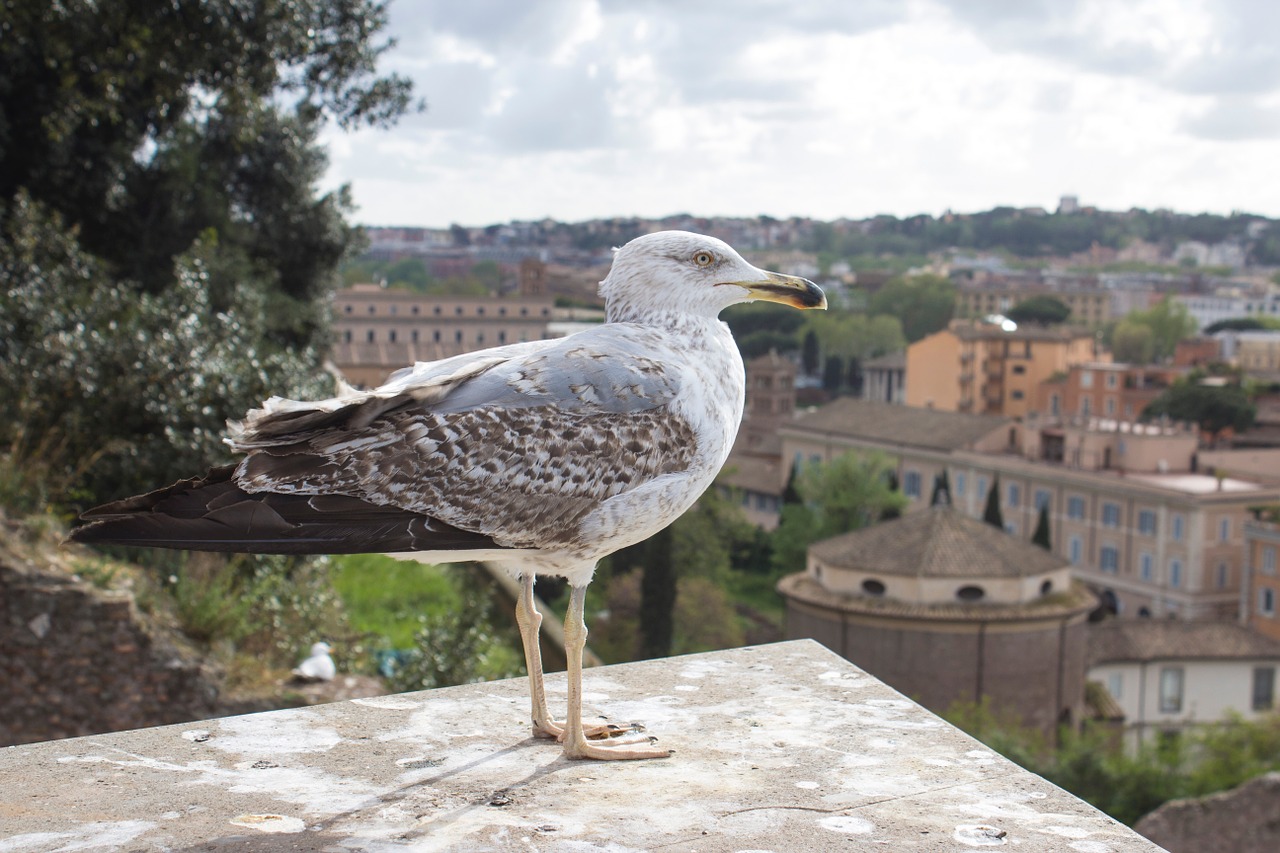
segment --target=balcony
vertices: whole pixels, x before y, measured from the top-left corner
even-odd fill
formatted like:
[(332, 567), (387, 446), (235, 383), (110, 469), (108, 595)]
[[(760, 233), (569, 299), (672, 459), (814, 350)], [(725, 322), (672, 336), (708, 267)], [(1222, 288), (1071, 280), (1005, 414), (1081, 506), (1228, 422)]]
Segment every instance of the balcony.
[[(617, 763), (567, 762), (556, 744), (529, 737), (526, 683), (519, 679), (7, 748), (0, 766), (7, 850), (57, 849), (431, 850), (693, 850), (960, 849), (1003, 845), (1023, 851), (1093, 850), (1158, 852), (1158, 847), (1074, 797), (1001, 757), (811, 640), (794, 642), (587, 670), (585, 688), (589, 711), (644, 721), (648, 733), (676, 751), (671, 759)], [(554, 709), (565, 707), (565, 679), (551, 675), (548, 685)]]

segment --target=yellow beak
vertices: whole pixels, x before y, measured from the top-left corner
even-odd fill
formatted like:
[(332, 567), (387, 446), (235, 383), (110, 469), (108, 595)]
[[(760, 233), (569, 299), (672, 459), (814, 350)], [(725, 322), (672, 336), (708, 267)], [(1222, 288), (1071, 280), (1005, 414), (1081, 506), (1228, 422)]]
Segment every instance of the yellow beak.
[(770, 272), (766, 272), (763, 280), (733, 282), (751, 292), (752, 300), (776, 302), (800, 309), (827, 309), (827, 301), (824, 293), (815, 283), (800, 277)]

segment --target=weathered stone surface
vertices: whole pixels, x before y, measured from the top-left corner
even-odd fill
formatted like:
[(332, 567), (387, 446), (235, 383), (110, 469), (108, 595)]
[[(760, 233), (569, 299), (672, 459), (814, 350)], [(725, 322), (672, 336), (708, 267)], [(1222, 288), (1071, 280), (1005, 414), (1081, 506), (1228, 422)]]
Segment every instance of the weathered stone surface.
[(1204, 851), (1230, 851), (1234, 853), (1272, 853), (1280, 849), (1280, 773), (1269, 773), (1230, 790), (1199, 798), (1170, 801), (1141, 819), (1136, 826), (1137, 831), (1175, 853), (1200, 853)]
[(148, 625), (137, 611), (129, 593), (102, 590), (67, 573), (54, 572), (51, 561), (39, 566), (6, 545), (6, 531), (0, 531), (0, 746), (198, 719), (212, 715), (217, 695), (216, 683), (204, 674), (199, 657), (178, 647)]
[[(529, 737), (526, 685), (521, 679), (376, 698), (0, 750), (0, 819), (9, 850), (281, 850), (682, 851), (941, 850), (1005, 847), (1022, 851), (1113, 853), (1159, 850), (1155, 845), (1049, 783), (1015, 766), (814, 642), (796, 642), (587, 670), (584, 690), (589, 712), (642, 723), (676, 754), (667, 760), (620, 763), (568, 762), (556, 744)], [(565, 680), (551, 675), (548, 685), (554, 707), (564, 708)]]

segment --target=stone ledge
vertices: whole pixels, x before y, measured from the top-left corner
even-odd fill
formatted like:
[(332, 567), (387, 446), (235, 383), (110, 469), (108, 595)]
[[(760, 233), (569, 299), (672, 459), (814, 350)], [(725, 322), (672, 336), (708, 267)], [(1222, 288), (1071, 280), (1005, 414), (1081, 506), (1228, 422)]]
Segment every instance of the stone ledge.
[[(1161, 849), (1076, 798), (1004, 759), (811, 640), (587, 670), (584, 698), (590, 711), (638, 721), (676, 753), (670, 760), (619, 763), (568, 762), (557, 745), (528, 737), (526, 683), (519, 679), (0, 749), (0, 844), (0, 851), (89, 850), (391, 850), (578, 851), (583, 850), (790, 851), (844, 848), (900, 851), (1005, 847), (1026, 851), (1117, 853)], [(553, 710), (564, 707), (564, 676), (548, 678)]]

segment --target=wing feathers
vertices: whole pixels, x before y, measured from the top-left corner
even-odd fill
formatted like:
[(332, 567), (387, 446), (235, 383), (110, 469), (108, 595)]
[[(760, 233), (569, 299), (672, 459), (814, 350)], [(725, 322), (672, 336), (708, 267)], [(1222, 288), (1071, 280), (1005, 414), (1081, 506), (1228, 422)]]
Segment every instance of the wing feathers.
[(74, 541), (227, 552), (304, 554), (375, 553), (431, 550), (448, 551), (497, 550), (502, 547), (486, 536), (462, 530), (425, 515), (338, 494), (314, 496), (246, 493), (231, 481), (232, 467), (212, 470), (207, 477), (181, 481), (168, 488), (100, 507), (84, 515), (91, 523), (76, 529), (71, 536)]

